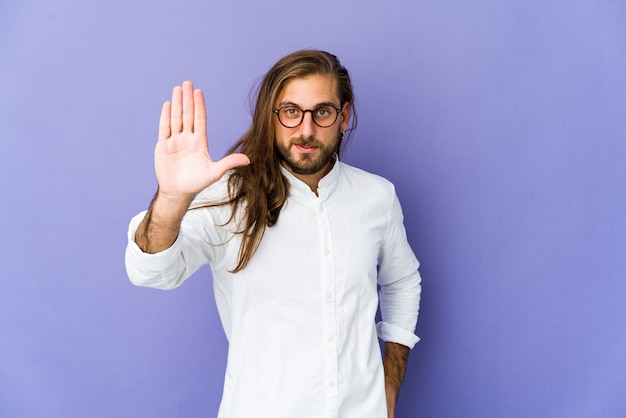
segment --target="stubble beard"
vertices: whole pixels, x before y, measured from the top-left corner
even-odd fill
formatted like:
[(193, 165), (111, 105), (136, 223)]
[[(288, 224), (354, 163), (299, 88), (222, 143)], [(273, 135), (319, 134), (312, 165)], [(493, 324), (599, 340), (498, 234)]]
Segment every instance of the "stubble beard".
[[(301, 175), (308, 175), (317, 173), (321, 171), (330, 163), (334, 161), (334, 156), (339, 142), (335, 142), (332, 146), (326, 146), (314, 138), (305, 139), (303, 138), (296, 138), (291, 140), (287, 146), (278, 143), (277, 148), (281, 160), (293, 173)], [(296, 151), (293, 151), (295, 144), (308, 147), (317, 147), (316, 155), (299, 153), (298, 159), (295, 156)]]

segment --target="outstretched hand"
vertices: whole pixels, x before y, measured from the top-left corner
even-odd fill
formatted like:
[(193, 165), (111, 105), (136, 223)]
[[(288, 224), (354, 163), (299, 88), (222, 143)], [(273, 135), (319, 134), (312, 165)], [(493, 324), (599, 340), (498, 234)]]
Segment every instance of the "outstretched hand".
[(155, 151), (155, 167), (159, 188), (159, 193), (171, 199), (178, 199), (190, 201), (201, 191), (218, 180), (229, 170), (236, 167), (249, 164), (249, 158), (243, 154), (231, 154), (216, 162), (211, 159), (208, 148), (207, 131), (207, 118), (203, 92), (199, 89), (194, 89), (191, 81), (185, 81), (182, 86), (176, 86), (173, 91), (171, 102), (167, 101), (163, 105), (160, 119), (158, 140)]

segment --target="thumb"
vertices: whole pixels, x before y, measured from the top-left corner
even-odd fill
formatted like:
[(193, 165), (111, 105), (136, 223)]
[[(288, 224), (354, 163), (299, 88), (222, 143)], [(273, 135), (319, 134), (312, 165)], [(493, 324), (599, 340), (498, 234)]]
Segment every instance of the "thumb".
[(250, 159), (244, 154), (239, 153), (235, 153), (226, 156), (222, 159), (214, 163), (216, 170), (220, 173), (220, 177), (227, 171), (236, 167), (242, 166), (250, 164)]

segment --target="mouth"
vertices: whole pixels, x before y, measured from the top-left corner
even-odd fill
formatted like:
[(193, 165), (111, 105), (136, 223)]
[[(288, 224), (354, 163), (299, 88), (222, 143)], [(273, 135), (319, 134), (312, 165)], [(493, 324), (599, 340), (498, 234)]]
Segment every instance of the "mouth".
[(311, 153), (318, 149), (318, 147), (312, 146), (308, 146), (300, 144), (294, 144), (294, 147), (299, 151), (303, 153)]

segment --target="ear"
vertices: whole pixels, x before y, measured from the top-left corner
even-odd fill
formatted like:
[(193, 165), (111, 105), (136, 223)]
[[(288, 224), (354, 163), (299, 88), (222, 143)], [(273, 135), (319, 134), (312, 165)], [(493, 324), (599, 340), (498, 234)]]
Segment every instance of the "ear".
[(349, 123), (350, 116), (351, 110), (351, 105), (349, 102), (345, 102), (341, 110), (341, 131), (344, 132), (347, 130)]

